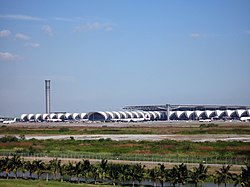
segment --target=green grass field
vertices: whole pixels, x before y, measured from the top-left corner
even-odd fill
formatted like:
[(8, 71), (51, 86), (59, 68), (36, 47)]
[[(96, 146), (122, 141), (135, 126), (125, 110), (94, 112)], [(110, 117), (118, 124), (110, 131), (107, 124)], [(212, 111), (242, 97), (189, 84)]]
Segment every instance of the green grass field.
[(134, 125), (129, 127), (119, 127), (119, 125), (116, 127), (103, 127), (101, 124), (100, 127), (75, 126), (68, 126), (64, 127), (56, 126), (51, 127), (44, 125), (34, 124), (29, 127), (22, 127), (20, 124), (20, 127), (14, 126), (16, 127), (8, 126), (0, 126), (0, 135), (9, 135), (13, 134), (17, 135), (24, 134), (52, 134), (63, 135), (94, 134), (191, 134), (246, 134), (250, 134), (250, 126), (247, 122), (247, 125), (243, 123), (229, 124), (231, 123), (224, 123), (219, 125), (215, 124), (215, 126), (207, 128), (200, 128), (203, 124), (190, 124), (192, 123), (180, 126), (175, 126), (175, 124), (167, 125), (161, 124), (161, 126), (152, 126), (148, 127), (147, 125), (143, 126), (138, 126)]
[(215, 142), (198, 142), (184, 141), (180, 142), (171, 140), (157, 141), (114, 141), (110, 139), (90, 140), (41, 140), (32, 139), (30, 140), (22, 140), (7, 142), (0, 142), (0, 152), (5, 152), (28, 153), (32, 154), (37, 153), (62, 154), (72, 154), (91, 153), (119, 155), (127, 156), (132, 155), (169, 155), (167, 156), (176, 155), (189, 157), (191, 155), (203, 157), (249, 157), (250, 153), (250, 142), (225, 142), (221, 141)]
[[(105, 185), (95, 185), (80, 183), (82, 184), (75, 184), (67, 182), (49, 181), (45, 181), (39, 180), (41, 181), (35, 180), (30, 180), (12, 179), (7, 179), (9, 180), (4, 179), (0, 179), (0, 186), (3, 187), (75, 187), (80, 186), (89, 187), (93, 187), (91, 186), (98, 187), (103, 186)], [(104, 186), (107, 187), (111, 187), (110, 185), (106, 185)]]
[[(39, 153), (58, 156), (64, 154), (68, 155), (72, 154), (79, 155), (86, 155), (90, 154), (95, 155), (109, 155), (109, 159), (121, 156), (125, 157), (142, 156), (149, 158), (150, 156), (157, 157), (196, 157), (206, 157), (241, 158), (249, 158), (250, 152), (250, 142), (240, 142), (236, 141), (230, 142), (224, 142), (220, 141), (216, 142), (199, 142), (163, 140), (165, 141), (112, 141), (111, 139), (89, 140), (40, 140), (32, 139), (29, 140), (0, 141), (0, 152), (3, 153), (9, 152), (14, 153), (34, 154)], [(178, 134), (188, 135), (207, 134), (238, 134), (239, 136), (245, 134), (250, 134), (250, 125), (247, 123), (238, 123), (234, 124), (226, 123), (215, 124), (208, 126), (208, 124), (190, 124), (192, 123), (178, 125), (172, 124), (162, 124), (159, 126), (146, 126), (132, 125), (128, 127), (113, 127), (101, 126), (103, 125), (93, 127), (83, 126), (51, 126), (49, 127), (45, 124), (38, 126), (40, 123), (35, 123), (28, 126), (4, 126), (0, 127), (0, 135), (9, 135), (38, 134), (42, 135), (51, 134), (61, 135), (94, 134)]]

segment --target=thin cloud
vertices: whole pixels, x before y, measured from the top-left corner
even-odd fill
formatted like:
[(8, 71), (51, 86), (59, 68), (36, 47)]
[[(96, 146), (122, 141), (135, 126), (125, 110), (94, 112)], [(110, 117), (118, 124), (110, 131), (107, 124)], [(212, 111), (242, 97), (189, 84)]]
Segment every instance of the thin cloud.
[(0, 31), (0, 36), (1, 38), (5, 37), (9, 37), (7, 36), (11, 35), (11, 31), (9, 30), (4, 30)]
[(0, 61), (6, 61), (4, 62), (11, 61), (19, 61), (23, 59), (20, 55), (9, 53), (11, 52), (0, 52)]
[(45, 34), (49, 36), (53, 36), (54, 35), (52, 29), (49, 25), (44, 25), (43, 27), (42, 25), (42, 30)]
[(98, 30), (111, 31), (113, 30), (113, 26), (111, 24), (105, 23), (95, 22), (91, 22), (93, 23), (87, 23), (83, 25), (79, 26), (78, 25), (75, 29), (76, 32), (89, 31), (96, 31)]
[(15, 38), (19, 40), (23, 40), (26, 41), (30, 39), (30, 37), (26, 35), (21, 33), (17, 33), (15, 36)]
[(13, 14), (9, 14), (7, 15), (0, 15), (0, 18), (5, 19), (17, 20), (30, 21), (40, 21), (44, 20), (44, 19), (37, 17), (30, 16), (26, 15)]
[(71, 22), (73, 22), (75, 20), (71, 18), (59, 17), (54, 17), (53, 20), (58, 21)]
[(207, 37), (207, 35), (206, 34), (196, 33), (191, 33), (190, 36), (192, 39), (197, 39), (195, 40), (199, 39), (203, 39)]
[(24, 44), (24, 47), (31, 48), (36, 48), (40, 47), (40, 44), (38, 43), (28, 43)]
[(52, 20), (57, 21), (69, 22), (73, 22), (86, 21), (86, 18), (80, 17), (69, 17), (71, 18), (65, 17), (53, 17)]

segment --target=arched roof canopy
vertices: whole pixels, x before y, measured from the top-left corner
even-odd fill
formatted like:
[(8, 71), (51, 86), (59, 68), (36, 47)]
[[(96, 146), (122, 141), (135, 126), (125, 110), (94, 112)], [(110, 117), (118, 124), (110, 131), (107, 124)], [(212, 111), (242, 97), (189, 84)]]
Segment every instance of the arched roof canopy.
[(135, 118), (137, 118), (138, 120), (139, 116), (139, 113), (135, 111), (130, 112), (132, 113), (132, 117)]
[(49, 115), (50, 119), (57, 119), (57, 114), (52, 113), (52, 114)]
[(114, 118), (119, 120), (120, 118), (121, 120), (121, 114), (120, 113), (116, 111), (112, 111), (113, 115), (114, 113)]
[(104, 112), (91, 112), (89, 113), (88, 114), (88, 119), (91, 121), (104, 121), (109, 120), (108, 117), (108, 115)]
[(21, 120), (24, 121), (28, 121), (28, 114), (22, 114), (21, 116)]
[(127, 114), (127, 118), (131, 118), (132, 120), (133, 116), (132, 112), (126, 111), (124, 112)]
[(121, 119), (127, 119), (127, 114), (125, 112), (121, 111), (118, 112), (121, 114)]
[(73, 120), (73, 118), (72, 113), (66, 113), (65, 116), (66, 120)]
[(87, 113), (80, 113), (80, 118), (83, 119), (87, 119), (88, 117)]
[(144, 115), (145, 114), (141, 111), (137, 111), (138, 115), (139, 113), (139, 118), (145, 118)]
[(42, 114), (35, 114), (35, 120), (38, 121), (42, 121)]
[(191, 118), (194, 113), (193, 111), (185, 111), (185, 113), (188, 119), (192, 119)]
[(28, 114), (28, 120), (30, 121), (35, 120), (35, 115), (33, 114)]
[(49, 119), (49, 114), (44, 114), (43, 113), (42, 118), (44, 121), (48, 119)]
[(107, 114), (109, 119), (114, 119), (115, 117), (113, 113), (109, 111), (104, 112)]
[(75, 120), (79, 120), (80, 118), (80, 114), (78, 113), (73, 113), (72, 115), (72, 119)]
[(57, 119), (65, 120), (65, 114), (63, 113), (58, 113), (57, 115)]

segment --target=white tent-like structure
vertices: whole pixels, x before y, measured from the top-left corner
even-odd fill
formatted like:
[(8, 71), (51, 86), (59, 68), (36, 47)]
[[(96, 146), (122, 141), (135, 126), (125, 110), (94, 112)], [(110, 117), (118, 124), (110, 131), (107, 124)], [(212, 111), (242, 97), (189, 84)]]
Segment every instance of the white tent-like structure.
[(244, 119), (244, 121), (250, 117), (250, 107), (246, 106), (229, 106), (207, 105), (161, 105), (157, 106), (137, 106), (125, 107), (123, 111), (97, 111), (85, 113), (63, 113), (37, 114), (32, 113), (30, 114), (21, 114), (21, 121), (28, 122), (39, 122), (48, 121), (52, 122), (67, 121), (75, 121), (82, 122), (80, 121), (109, 122), (133, 122), (146, 121), (169, 120), (199, 120), (203, 121), (220, 120), (239, 120)]

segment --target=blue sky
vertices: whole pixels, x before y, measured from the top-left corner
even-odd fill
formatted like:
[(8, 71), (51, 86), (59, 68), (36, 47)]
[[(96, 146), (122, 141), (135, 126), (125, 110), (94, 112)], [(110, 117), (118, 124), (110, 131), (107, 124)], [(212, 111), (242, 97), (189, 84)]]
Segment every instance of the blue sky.
[(187, 1), (153, 0), (119, 0), (76, 0), (72, 1), (60, 0), (22, 0), (0, 0), (0, 115), (6, 116), (18, 116), (23, 113), (45, 113), (44, 79), (51, 79), (52, 111), (85, 112), (103, 110), (119, 110), (125, 105), (172, 104), (215, 104), (250, 105), (250, 88), (249, 84), (250, 76), (250, 1), (246, 0), (234, 1), (236, 0), (207, 1), (193, 0)]

